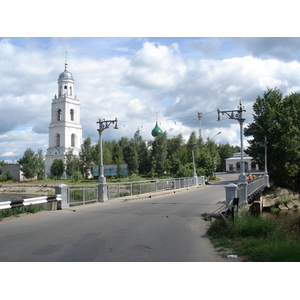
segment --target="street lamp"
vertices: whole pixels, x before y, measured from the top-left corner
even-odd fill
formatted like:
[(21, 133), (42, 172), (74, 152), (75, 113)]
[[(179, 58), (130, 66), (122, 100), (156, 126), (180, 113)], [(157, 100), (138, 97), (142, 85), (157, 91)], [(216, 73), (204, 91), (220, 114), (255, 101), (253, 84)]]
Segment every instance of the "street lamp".
[(98, 180), (99, 184), (98, 197), (98, 201), (102, 202), (106, 200), (107, 200), (106, 185), (106, 179), (104, 175), (103, 157), (102, 144), (102, 133), (105, 129), (109, 128), (110, 125), (116, 123), (114, 129), (118, 129), (117, 124), (117, 118), (114, 120), (109, 120), (101, 119), (96, 123), (99, 124), (99, 129), (97, 129), (99, 133), (99, 139), (100, 157), (99, 176)]
[[(210, 150), (212, 165), (211, 163), (212, 167), (212, 177), (214, 174), (214, 165), (212, 151), (212, 143), (210, 143)], [(222, 133), (220, 132), (219, 132), (213, 136), (210, 141), (212, 142), (212, 140), (218, 135)]]
[(237, 120), (240, 124), (240, 134), (241, 152), (241, 163), (240, 172), (239, 181), (244, 182), (246, 182), (246, 176), (244, 172), (244, 158), (243, 139), (243, 123), (245, 120), (243, 117), (242, 113), (246, 111), (242, 105), (242, 104), (241, 100), (240, 103), (238, 107), (238, 110), (224, 111), (220, 111), (218, 108), (218, 121), (220, 121), (220, 114), (221, 112), (223, 116), (225, 114), (229, 116), (229, 119), (232, 119)]
[(194, 150), (196, 146), (196, 144), (190, 144), (192, 151), (193, 167), (194, 174), (193, 172), (194, 185), (197, 186), (198, 184), (198, 180), (197, 176), (195, 163)]

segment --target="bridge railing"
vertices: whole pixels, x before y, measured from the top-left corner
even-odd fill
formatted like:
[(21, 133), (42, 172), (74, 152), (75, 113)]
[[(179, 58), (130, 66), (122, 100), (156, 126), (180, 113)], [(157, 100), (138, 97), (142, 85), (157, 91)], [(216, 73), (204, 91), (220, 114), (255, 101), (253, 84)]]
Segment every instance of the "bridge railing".
[(264, 188), (269, 187), (269, 179), (268, 175), (264, 175), (254, 180), (246, 182), (242, 182), (235, 184), (232, 183), (227, 185), (225, 188), (226, 192), (226, 208), (228, 208), (232, 205), (234, 197), (239, 199), (239, 205), (247, 204), (254, 198), (256, 194), (260, 193)]
[[(108, 199), (118, 198), (118, 197), (138, 195), (141, 194), (161, 191), (166, 190), (170, 190), (188, 187), (195, 185), (194, 178), (177, 178), (173, 179), (169, 179), (151, 180), (131, 182), (111, 183), (107, 183), (107, 189)], [(200, 183), (202, 184), (202, 180)]]
[(55, 192), (62, 195), (61, 208), (67, 208), (71, 206), (86, 204), (99, 201), (102, 202), (100, 198), (102, 192), (105, 191), (105, 195), (107, 200), (126, 196), (130, 196), (161, 191), (166, 190), (170, 190), (205, 184), (205, 179), (203, 175), (195, 180), (195, 178), (183, 178), (167, 179), (151, 180), (132, 182), (109, 183), (105, 183), (105, 189), (102, 188), (103, 184), (83, 185), (68, 186), (64, 184), (56, 185), (55, 188)]
[(40, 205), (49, 204), (51, 205), (51, 209), (56, 209), (60, 207), (60, 203), (62, 199), (60, 194), (55, 194), (57, 195), (49, 196), (44, 196), (29, 198), (15, 200), (0, 202), (0, 210), (4, 209), (8, 209), (26, 206), (33, 205)]

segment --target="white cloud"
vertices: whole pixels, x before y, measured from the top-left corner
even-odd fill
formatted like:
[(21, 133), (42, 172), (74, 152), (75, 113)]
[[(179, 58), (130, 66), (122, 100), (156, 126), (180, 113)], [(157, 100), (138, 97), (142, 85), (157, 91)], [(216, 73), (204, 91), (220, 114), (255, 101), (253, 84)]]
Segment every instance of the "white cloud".
[[(229, 143), (239, 146), (239, 133), (238, 122), (228, 121), (217, 122), (217, 109), (226, 110), (236, 109), (241, 98), (246, 108), (246, 123), (251, 121), (252, 106), (258, 95), (262, 95), (267, 87), (280, 89), (284, 95), (300, 90), (299, 76), (300, 72), (300, 64), (296, 61), (287, 62), (276, 59), (262, 59), (248, 55), (243, 57), (229, 56), (226, 48), (226, 59), (217, 59), (211, 54), (207, 60), (203, 55), (203, 51), (222, 51), (222, 43), (216, 40), (205, 48), (205, 40), (195, 46), (191, 56), (184, 44), (170, 41), (163, 43), (145, 42), (145, 39), (137, 39), (131, 44), (129, 39), (126, 40), (126, 53), (109, 57), (106, 51), (105, 58), (97, 54), (99, 45), (96, 38), (85, 47), (84, 40), (53, 39), (47, 40), (47, 47), (40, 47), (39, 43), (30, 43), (30, 39), (22, 46), (7, 39), (0, 40), (0, 106), (0, 155), (9, 153), (20, 156), (29, 147), (46, 149), (48, 141), (48, 128), (50, 121), (52, 99), (57, 92), (57, 78), (64, 69), (66, 44), (69, 53), (68, 68), (75, 80), (75, 93), (81, 104), (81, 121), (83, 128), (83, 138), (90, 136), (95, 143), (98, 139), (97, 118), (118, 119), (120, 125), (118, 130), (106, 130), (103, 139), (119, 139), (122, 135), (131, 138), (138, 127), (144, 139), (152, 139), (151, 132), (155, 124), (156, 112), (162, 129), (171, 137), (181, 133), (187, 138), (194, 131), (198, 132), (197, 112), (204, 113), (201, 124), (203, 137), (211, 137), (215, 132), (222, 131), (215, 139), (216, 142)], [(113, 44), (115, 49), (122, 47), (115, 37)], [(25, 126), (30, 128), (21, 133), (15, 129)], [(202, 47), (201, 55), (197, 55), (196, 47)]]

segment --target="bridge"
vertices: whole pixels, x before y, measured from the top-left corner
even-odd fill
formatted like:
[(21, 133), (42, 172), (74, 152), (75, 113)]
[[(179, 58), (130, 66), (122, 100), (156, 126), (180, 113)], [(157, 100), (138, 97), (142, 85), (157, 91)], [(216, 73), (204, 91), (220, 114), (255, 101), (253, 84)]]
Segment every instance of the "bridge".
[[(78, 185), (70, 186), (63, 184), (55, 185), (55, 196), (47, 196), (18, 200), (0, 202), (0, 210), (3, 209), (26, 206), (32, 204), (50, 204), (50, 209), (62, 209), (77, 205), (82, 205), (95, 202), (102, 202), (99, 196), (102, 190), (101, 184), (85, 185)], [(151, 180), (134, 182), (112, 183), (107, 183), (105, 190), (107, 200), (120, 197), (156, 193), (162, 191), (175, 191), (177, 189), (186, 188), (199, 185), (205, 185), (205, 178), (202, 176), (195, 182), (194, 178), (179, 178), (171, 179)], [(233, 213), (235, 207), (252, 204), (256, 200), (260, 200), (262, 191), (269, 186), (269, 178), (267, 174), (257, 174), (252, 181), (231, 183), (225, 186), (225, 197), (226, 197), (224, 214), (227, 215)]]
[(258, 175), (254, 176), (254, 179), (249, 181), (243, 182), (231, 183), (226, 186), (225, 185), (226, 197), (225, 214), (233, 214), (235, 207), (243, 206), (251, 204), (257, 200), (260, 202), (260, 207), (262, 204), (261, 197), (262, 191), (266, 188), (270, 186), (269, 181), (269, 177), (267, 173), (264, 173), (264, 175)]

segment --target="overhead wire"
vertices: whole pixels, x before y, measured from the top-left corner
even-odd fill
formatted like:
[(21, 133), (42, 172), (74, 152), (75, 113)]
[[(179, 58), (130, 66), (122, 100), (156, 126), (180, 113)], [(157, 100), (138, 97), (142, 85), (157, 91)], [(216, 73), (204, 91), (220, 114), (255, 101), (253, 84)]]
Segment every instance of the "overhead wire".
[[(158, 121), (159, 124), (171, 122), (175, 122), (176, 125), (176, 120), (180, 120), (179, 121), (183, 119), (194, 118), (194, 120), (198, 119), (199, 118), (194, 116), (196, 115), (190, 115), (188, 116), (180, 117), (165, 119), (165, 118)], [(139, 121), (140, 120), (130, 121), (126, 121), (128, 120), (123, 121), (119, 119), (118, 118), (118, 122), (121, 126), (124, 123), (130, 123), (128, 124), (138, 123), (142, 124), (141, 126), (143, 129), (143, 124), (151, 124), (155, 122), (156, 121), (147, 121), (143, 120)], [(217, 110), (215, 110), (213, 111), (202, 113), (202, 115), (212, 114), (211, 113), (217, 112)], [(125, 126), (127, 124), (124, 124), (124, 128)]]

